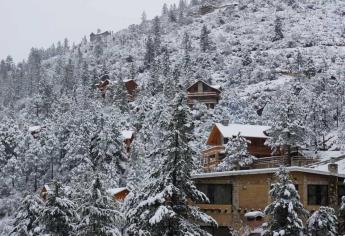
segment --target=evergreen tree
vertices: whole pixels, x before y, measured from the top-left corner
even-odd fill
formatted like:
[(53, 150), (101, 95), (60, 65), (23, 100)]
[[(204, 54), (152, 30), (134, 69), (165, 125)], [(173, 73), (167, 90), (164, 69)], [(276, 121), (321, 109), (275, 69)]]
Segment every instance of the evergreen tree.
[(14, 228), (11, 234), (9, 235), (18, 236), (36, 236), (41, 235), (41, 231), (39, 223), (39, 220), (41, 216), (42, 206), (43, 208), (43, 203), (41, 199), (37, 196), (35, 195), (27, 195), (23, 200), (15, 216), (15, 219), (13, 224)]
[(121, 225), (123, 220), (123, 216), (117, 209), (116, 203), (109, 197), (105, 191), (99, 178), (97, 177), (93, 183), (90, 189), (85, 194), (83, 202), (79, 210), (80, 211), (81, 221), (77, 227), (77, 235), (84, 236), (121, 236)]
[(335, 214), (335, 212), (333, 208), (321, 206), (319, 210), (314, 212), (308, 220), (306, 224), (307, 226), (308, 235), (313, 236), (334, 236), (338, 235), (337, 232), (337, 218)]
[(302, 146), (305, 142), (305, 128), (303, 124), (303, 120), (300, 114), (303, 114), (303, 110), (300, 105), (298, 96), (299, 90), (298, 84), (288, 87), (283, 93), (279, 95), (280, 100), (273, 103), (267, 105), (265, 109), (265, 115), (269, 113), (271, 114), (275, 114), (275, 116), (270, 118), (272, 122), (271, 129), (267, 131), (269, 137), (266, 142), (270, 146), (276, 151), (280, 148), (280, 151), (286, 151), (289, 158), (289, 165), (291, 165), (293, 152), (292, 148), (297, 148)]
[(75, 225), (75, 221), (79, 219), (76, 210), (76, 205), (70, 200), (64, 196), (63, 189), (61, 188), (61, 184), (56, 182), (54, 188), (55, 186), (54, 193), (48, 194), (48, 198), (46, 203), (42, 212), (41, 221), (44, 229), (42, 230), (46, 233), (50, 235), (68, 236), (74, 234)]
[(184, 69), (189, 70), (191, 65), (191, 58), (190, 53), (192, 50), (192, 45), (189, 33), (185, 31), (182, 42), (182, 47), (184, 51), (183, 63)]
[(170, 66), (171, 62), (170, 61), (169, 52), (167, 47), (163, 47), (162, 52), (163, 50), (162, 61), (162, 73), (165, 78), (169, 75), (170, 71)]
[(216, 170), (219, 171), (239, 170), (242, 167), (248, 166), (249, 165), (253, 163), (253, 162), (256, 158), (248, 153), (248, 145), (249, 141), (244, 138), (239, 134), (235, 137), (230, 139), (227, 144), (226, 143), (225, 150), (226, 156), (222, 161), (217, 167)]
[(161, 29), (160, 20), (158, 16), (156, 16), (153, 21), (153, 29), (152, 27), (153, 41), (154, 51), (155, 55), (159, 55), (161, 51)]
[(144, 58), (144, 65), (146, 68), (150, 68), (154, 60), (155, 54), (155, 50), (154, 43), (151, 36), (148, 36), (147, 40), (146, 41), (146, 50)]
[(276, 17), (274, 24), (275, 24), (275, 28), (274, 30), (275, 34), (272, 40), (273, 41), (277, 41), (283, 39), (284, 37), (282, 30), (282, 21), (280, 17)]
[(269, 220), (264, 227), (265, 231), (264, 236), (276, 236), (295, 235), (302, 236), (304, 228), (302, 219), (306, 218), (308, 215), (308, 211), (304, 209), (302, 204), (300, 201), (300, 197), (296, 189), (294, 184), (290, 178), (288, 170), (284, 167), (280, 167), (276, 173), (277, 181), (272, 187), (269, 193), (271, 197), (272, 201), (264, 210), (265, 214), (271, 218)]
[(198, 208), (190, 204), (190, 202), (202, 202), (207, 201), (207, 197), (197, 189), (191, 179), (191, 172), (194, 166), (192, 158), (192, 154), (189, 145), (191, 134), (191, 128), (188, 108), (186, 104), (186, 99), (181, 91), (175, 98), (173, 103), (174, 111), (167, 130), (164, 144), (161, 154), (164, 158), (157, 171), (153, 172), (145, 187), (129, 202), (130, 208), (127, 214), (128, 226), (127, 230), (129, 235), (165, 235), (169, 236), (190, 235), (209, 235), (196, 224), (200, 221), (209, 224), (215, 223), (213, 219), (205, 214), (200, 212)]
[(340, 206), (338, 214), (339, 215), (338, 220), (339, 220), (338, 225), (339, 229), (339, 233), (344, 233), (345, 231), (345, 196), (343, 196), (342, 195), (341, 200)]
[(202, 52), (206, 52), (206, 51), (210, 50), (211, 45), (209, 37), (210, 32), (208, 31), (210, 30), (208, 30), (206, 25), (203, 25), (201, 32), (200, 39), (200, 48)]
[(97, 122), (98, 127), (91, 140), (89, 148), (89, 154), (92, 165), (93, 171), (98, 174), (100, 178), (104, 181), (106, 180), (109, 184), (118, 184), (118, 182), (125, 170), (124, 163), (126, 161), (123, 150), (122, 138), (119, 131), (116, 128), (113, 121), (109, 118), (107, 120), (103, 113)]

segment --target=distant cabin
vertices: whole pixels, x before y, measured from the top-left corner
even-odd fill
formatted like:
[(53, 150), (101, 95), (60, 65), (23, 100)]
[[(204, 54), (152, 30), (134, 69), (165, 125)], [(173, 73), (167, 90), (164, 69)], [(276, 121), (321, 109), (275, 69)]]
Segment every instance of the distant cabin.
[[(99, 78), (100, 82), (95, 85), (99, 90), (100, 91), (103, 98), (107, 97), (106, 96), (106, 93), (109, 87), (113, 85), (115, 82), (110, 80), (108, 75), (104, 75)], [(133, 80), (125, 80), (124, 82), (128, 95), (128, 100), (129, 102), (134, 101), (136, 94), (138, 90), (138, 84)]]
[(45, 202), (48, 198), (48, 195), (52, 193), (52, 191), (49, 186), (48, 184), (45, 184), (42, 188), (40, 192), (40, 196)]
[(90, 42), (93, 42), (97, 40), (102, 40), (102, 39), (107, 37), (111, 35), (112, 34), (108, 31), (105, 31), (105, 32), (97, 34), (91, 33), (90, 36)]
[(34, 138), (38, 138), (39, 134), (43, 128), (42, 126), (32, 126), (28, 128), (28, 130)]
[(131, 145), (134, 139), (134, 131), (132, 130), (125, 130), (121, 131), (121, 133), (123, 137), (123, 141), (125, 148), (128, 154), (129, 152), (130, 154), (131, 146)]
[(126, 187), (122, 187), (120, 188), (115, 188), (109, 189), (108, 188), (107, 193), (111, 195), (111, 196), (114, 201), (118, 201), (123, 202), (129, 193), (129, 191)]
[(220, 86), (218, 85), (210, 85), (203, 81), (200, 80), (195, 83), (189, 87), (187, 89), (188, 104), (189, 106), (193, 106), (194, 105), (196, 101), (202, 103), (204, 103), (208, 108), (212, 108), (213, 109), (220, 99), (220, 93), (221, 95)]
[(138, 88), (138, 84), (134, 81), (136, 80), (131, 79), (129, 80), (124, 80), (125, 85), (128, 93), (130, 96), (134, 98), (134, 97), (136, 94)]
[(228, 124), (225, 121), (224, 124), (219, 123), (215, 123), (212, 128), (207, 141), (208, 148), (202, 152), (203, 156), (203, 163), (205, 169), (210, 170), (218, 165), (225, 156), (225, 146), (231, 138), (235, 137), (239, 134), (243, 137), (250, 141), (248, 144), (248, 152), (252, 155), (256, 157), (268, 157), (272, 156), (272, 150), (269, 146), (265, 145), (265, 141), (266, 141), (268, 137), (265, 132), (270, 129), (270, 126), (249, 125), (237, 124)]

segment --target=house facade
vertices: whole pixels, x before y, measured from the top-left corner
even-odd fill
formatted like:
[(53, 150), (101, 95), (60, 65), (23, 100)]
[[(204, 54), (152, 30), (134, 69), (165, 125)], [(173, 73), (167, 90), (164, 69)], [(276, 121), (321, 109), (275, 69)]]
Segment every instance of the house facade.
[(220, 99), (221, 90), (220, 92), (220, 86), (216, 85), (210, 85), (203, 81), (199, 80), (188, 88), (187, 89), (188, 104), (189, 106), (193, 106), (196, 102), (204, 103), (208, 108), (212, 108), (212, 110), (219, 101)]
[[(197, 204), (203, 211), (214, 218), (218, 222), (219, 228), (214, 228), (205, 226), (206, 229), (215, 236), (229, 235), (229, 228), (239, 231), (241, 235), (245, 235), (244, 232), (249, 229), (254, 230), (248, 222), (248, 212), (262, 212), (271, 200), (269, 195), (270, 185), (276, 181), (275, 174), (278, 168), (267, 168), (265, 169), (259, 169), (219, 172), (207, 173), (194, 175), (193, 178), (199, 190), (205, 193), (210, 200), (210, 204)], [(330, 164), (329, 171), (323, 171), (302, 167), (288, 167), (292, 179), (300, 195), (302, 204), (310, 211), (318, 210), (320, 206), (329, 206), (337, 209), (340, 203), (340, 199), (345, 193), (345, 188), (344, 183), (345, 175), (337, 173), (337, 168)]]
[(212, 128), (209, 136), (207, 142), (208, 148), (202, 152), (203, 160), (203, 166), (206, 171), (210, 171), (220, 163), (225, 156), (225, 146), (231, 138), (235, 137), (239, 134), (245, 138), (249, 141), (248, 146), (248, 152), (252, 155), (259, 158), (264, 157), (272, 157), (272, 150), (269, 146), (265, 145), (265, 141), (266, 141), (268, 137), (265, 133), (265, 131), (271, 128), (268, 126), (249, 125), (235, 124), (229, 124), (225, 121), (224, 124), (218, 123), (214, 124)]

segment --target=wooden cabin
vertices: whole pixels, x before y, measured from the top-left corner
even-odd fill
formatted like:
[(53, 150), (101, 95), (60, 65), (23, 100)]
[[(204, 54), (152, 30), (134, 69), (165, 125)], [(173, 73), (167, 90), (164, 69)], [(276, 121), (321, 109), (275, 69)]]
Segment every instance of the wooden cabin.
[(107, 193), (111, 195), (114, 201), (116, 201), (123, 202), (129, 193), (129, 190), (125, 187), (121, 187), (123, 188), (117, 188), (109, 189), (108, 188)]
[(124, 81), (127, 91), (129, 95), (129, 100), (132, 101), (134, 100), (138, 87), (138, 84), (134, 81), (136, 80), (131, 79), (130, 80), (126, 80)]
[[(100, 78), (100, 82), (95, 86), (98, 88), (102, 95), (102, 99), (106, 97), (106, 93), (110, 86), (112, 86), (117, 83), (115, 82), (110, 80), (110, 78), (108, 75), (104, 75)], [(126, 80), (124, 82), (128, 95), (128, 100), (129, 102), (134, 101), (136, 93), (138, 89), (138, 84), (133, 80)]]
[(264, 133), (271, 128), (268, 126), (249, 125), (235, 124), (229, 124), (228, 125), (226, 121), (224, 124), (218, 123), (214, 124), (211, 131), (207, 141), (208, 148), (202, 152), (203, 156), (203, 165), (206, 171), (210, 171), (211, 170), (218, 165), (225, 156), (225, 145), (231, 138), (235, 137), (239, 134), (251, 142), (248, 145), (248, 152), (252, 155), (256, 157), (268, 157), (272, 156), (272, 152), (271, 148), (264, 144), (268, 136)]
[(206, 83), (203, 81), (199, 80), (188, 88), (187, 89), (188, 105), (191, 106), (197, 101), (197, 102), (204, 103), (208, 108), (212, 108), (212, 110), (219, 101), (220, 99), (221, 90), (220, 92), (220, 86), (216, 85), (210, 85)]
[(134, 131), (132, 130), (124, 130), (122, 131), (121, 132), (121, 133), (123, 137), (123, 141), (125, 148), (128, 154), (129, 152), (130, 154), (131, 147), (132, 141), (133, 143), (134, 135)]
[(93, 33), (90, 34), (90, 42), (93, 42), (97, 40), (101, 40), (111, 35), (111, 34), (109, 31), (105, 31), (105, 32), (97, 34)]
[(48, 194), (51, 194), (52, 192), (52, 191), (49, 186), (48, 184), (45, 184), (42, 188), (40, 192), (40, 196), (45, 202), (48, 198)]
[[(210, 200), (210, 204), (197, 204), (203, 211), (214, 218), (218, 222), (219, 228), (214, 228), (205, 226), (205, 229), (217, 236), (225, 236), (229, 235), (229, 227), (239, 231), (242, 236), (244, 228), (251, 225), (245, 216), (247, 212), (258, 211), (263, 211), (266, 206), (270, 203), (269, 191), (271, 186), (276, 180), (275, 172), (278, 168), (268, 168), (266, 169), (260, 169), (218, 172), (198, 174), (192, 177), (194, 180), (198, 189), (206, 194)], [(292, 179), (299, 193), (302, 203), (307, 210), (312, 211), (318, 210), (320, 206), (329, 206), (336, 209), (339, 208), (341, 197), (345, 192), (345, 188), (344, 183), (345, 175), (337, 172), (337, 168), (331, 167), (327, 170), (322, 171), (310, 168), (300, 167), (288, 167)]]
[(28, 130), (35, 139), (39, 137), (39, 133), (41, 132), (43, 128), (44, 128), (46, 127), (38, 126), (32, 126), (28, 128)]

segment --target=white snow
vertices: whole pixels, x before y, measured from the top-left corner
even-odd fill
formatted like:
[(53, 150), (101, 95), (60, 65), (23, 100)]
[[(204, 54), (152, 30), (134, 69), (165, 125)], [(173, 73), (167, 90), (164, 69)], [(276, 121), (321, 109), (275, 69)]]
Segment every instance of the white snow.
[(249, 219), (253, 219), (259, 217), (264, 217), (264, 213), (260, 211), (251, 211), (253, 212), (249, 212), (244, 215), (245, 218)]
[(121, 133), (125, 140), (126, 139), (131, 139), (133, 137), (134, 131), (132, 130), (124, 130), (122, 131), (121, 132)]
[(224, 126), (224, 125), (220, 123), (215, 123), (216, 126), (225, 138), (231, 138), (238, 135), (239, 134), (239, 132), (242, 137), (262, 138), (267, 138), (267, 137), (264, 132), (270, 129), (272, 127), (268, 126), (251, 125), (235, 124), (229, 124), (228, 126)]
[(42, 127), (40, 126), (33, 126), (29, 127), (28, 131), (31, 132), (39, 132), (40, 131)]
[[(272, 173), (276, 173), (279, 168), (266, 168), (264, 169), (260, 169), (240, 170), (234, 171), (214, 172), (208, 173), (196, 174), (192, 176), (193, 179), (210, 178), (215, 177), (236, 176), (244, 175), (263, 174)], [(331, 176), (335, 176), (343, 178), (345, 178), (345, 174), (339, 174), (341, 173), (335, 174), (328, 171), (323, 171), (311, 168), (303, 167), (291, 166), (293, 167), (287, 167), (286, 169), (290, 172), (298, 172), (315, 174)]]
[(108, 193), (113, 196), (114, 195), (126, 190), (129, 190), (125, 187), (122, 187), (118, 188), (112, 188), (107, 190), (107, 194)]

